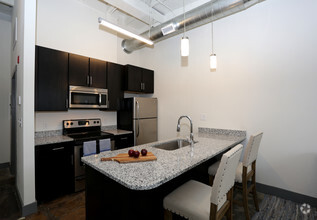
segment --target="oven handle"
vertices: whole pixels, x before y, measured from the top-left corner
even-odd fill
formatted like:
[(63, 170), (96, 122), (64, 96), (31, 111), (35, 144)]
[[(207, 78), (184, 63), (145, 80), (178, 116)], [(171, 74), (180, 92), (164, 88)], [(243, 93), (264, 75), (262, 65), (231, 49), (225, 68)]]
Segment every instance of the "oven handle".
[(100, 92), (99, 95), (99, 105), (100, 107), (102, 103), (101, 102), (102, 96)]

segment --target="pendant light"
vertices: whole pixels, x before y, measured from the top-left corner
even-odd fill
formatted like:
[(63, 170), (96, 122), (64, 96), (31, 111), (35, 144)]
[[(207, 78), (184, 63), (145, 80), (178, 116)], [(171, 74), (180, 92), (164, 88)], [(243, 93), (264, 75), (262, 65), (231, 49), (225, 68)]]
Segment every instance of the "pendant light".
[(214, 52), (213, 45), (214, 47), (213, 36), (213, 5), (212, 8), (212, 14), (211, 29), (212, 46), (212, 51), (210, 57), (210, 69), (212, 70), (216, 70), (217, 68), (217, 58), (215, 53)]
[(181, 39), (181, 56), (185, 57), (189, 56), (189, 41), (188, 37), (185, 37), (185, 33), (186, 29), (185, 24), (186, 23), (185, 20), (185, 5), (184, 0), (183, 1), (183, 13), (184, 19), (183, 17), (184, 28), (183, 37)]

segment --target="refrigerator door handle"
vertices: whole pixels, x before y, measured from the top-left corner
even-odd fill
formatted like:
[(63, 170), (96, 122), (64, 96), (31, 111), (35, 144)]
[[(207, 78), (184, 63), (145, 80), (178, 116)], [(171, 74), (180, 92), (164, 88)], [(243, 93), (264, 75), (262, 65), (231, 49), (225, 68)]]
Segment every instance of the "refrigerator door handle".
[(140, 136), (139, 135), (139, 103), (140, 102), (136, 101), (136, 108), (137, 106), (136, 115), (137, 126), (136, 131), (136, 137)]

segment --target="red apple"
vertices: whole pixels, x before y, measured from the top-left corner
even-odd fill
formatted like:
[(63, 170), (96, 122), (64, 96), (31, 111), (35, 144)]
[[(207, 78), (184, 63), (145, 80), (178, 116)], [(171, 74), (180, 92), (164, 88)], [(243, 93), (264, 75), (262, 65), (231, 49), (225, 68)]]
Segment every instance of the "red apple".
[(128, 152), (129, 157), (133, 157), (135, 153), (136, 152), (132, 149), (131, 148)]
[(137, 158), (139, 157), (140, 153), (139, 151), (134, 151), (134, 157)]
[(147, 154), (147, 150), (146, 149), (142, 149), (141, 152), (142, 156), (146, 156)]

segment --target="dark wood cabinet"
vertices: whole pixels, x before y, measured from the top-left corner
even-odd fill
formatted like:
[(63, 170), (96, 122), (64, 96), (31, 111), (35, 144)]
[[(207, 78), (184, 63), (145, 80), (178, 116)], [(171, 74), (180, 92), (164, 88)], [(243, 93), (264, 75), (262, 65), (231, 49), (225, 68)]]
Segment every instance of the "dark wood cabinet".
[(73, 192), (74, 188), (73, 177), (74, 177), (73, 158), (73, 148), (70, 141), (65, 143), (51, 144), (47, 145), (35, 146), (35, 180), (36, 198), (39, 203), (51, 200), (63, 195)]
[(154, 93), (154, 71), (152, 70), (146, 69), (139, 67), (131, 65), (126, 65), (125, 69), (124, 90), (128, 92), (147, 93)]
[(154, 72), (153, 70), (143, 69), (142, 71), (143, 75), (142, 73), (143, 85), (143, 92), (146, 93), (154, 93)]
[(109, 106), (107, 110), (111, 110), (115, 111), (119, 110), (120, 103), (120, 99), (124, 97), (123, 86), (122, 88), (124, 66), (123, 66), (119, 64), (108, 62), (107, 65), (107, 82), (108, 94)]
[(78, 86), (89, 86), (90, 79), (89, 78), (89, 58), (87, 57), (82, 56), (74, 54), (69, 54), (69, 85)]
[(117, 135), (115, 137), (115, 149), (120, 149), (130, 147), (134, 145), (134, 137), (132, 132), (131, 134), (127, 134)]
[(101, 60), (90, 58), (90, 69), (89, 73), (90, 79), (90, 85), (91, 87), (102, 88), (107, 88), (106, 82), (107, 74), (107, 62)]
[(47, 48), (36, 46), (35, 77), (35, 111), (67, 111), (68, 107), (68, 53)]
[(69, 54), (69, 84), (73, 86), (87, 86), (99, 88), (106, 88), (107, 68), (107, 62), (105, 61), (78, 55), (74, 54)]

